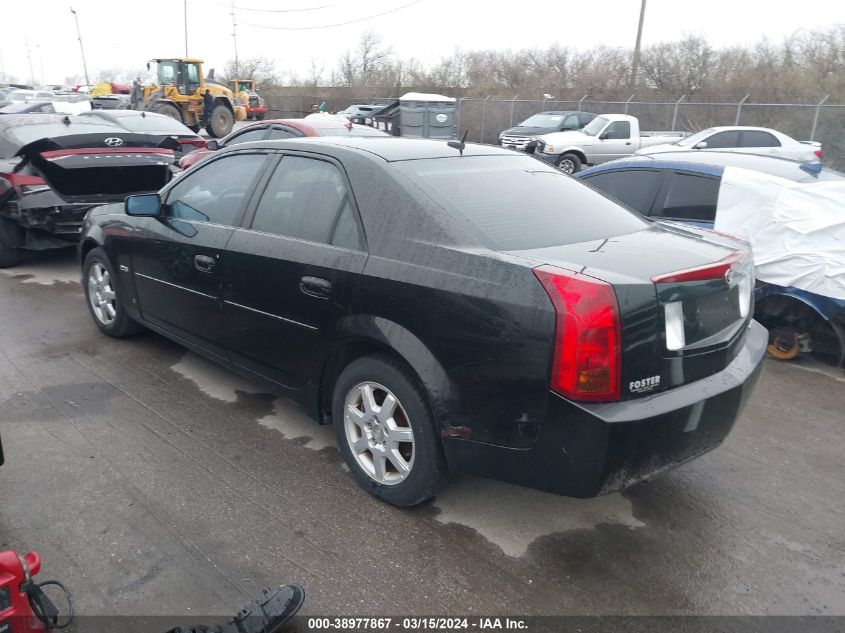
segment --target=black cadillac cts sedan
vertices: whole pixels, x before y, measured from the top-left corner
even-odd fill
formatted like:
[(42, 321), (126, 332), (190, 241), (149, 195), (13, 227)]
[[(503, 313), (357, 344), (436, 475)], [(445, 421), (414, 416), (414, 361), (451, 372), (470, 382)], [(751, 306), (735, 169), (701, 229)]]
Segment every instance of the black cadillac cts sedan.
[(253, 142), (222, 151), (155, 194), (128, 197), (125, 204), (99, 207), (87, 215), (80, 246), (84, 286), (92, 318), (105, 335), (123, 337), (144, 326), (237, 371), (260, 380), (305, 407), (319, 422), (334, 425), (340, 450), (358, 483), (377, 496), (395, 505), (410, 506), (433, 496), (450, 473), (471, 473), (583, 498), (620, 488), (715, 448), (729, 433), (755, 383), (767, 341), (766, 331), (752, 320), (753, 265), (744, 243), (708, 232), (657, 226), (535, 158), (494, 147), (391, 138), (322, 139)]

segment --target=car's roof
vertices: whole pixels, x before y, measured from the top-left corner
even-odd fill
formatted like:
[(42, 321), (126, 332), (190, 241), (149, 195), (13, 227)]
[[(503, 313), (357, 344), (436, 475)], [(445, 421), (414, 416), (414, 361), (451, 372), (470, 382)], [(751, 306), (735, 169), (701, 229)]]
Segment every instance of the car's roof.
[(588, 112), (580, 111), (565, 110), (563, 111), (544, 111), (536, 114), (556, 115), (575, 114), (593, 114)]
[(725, 167), (738, 167), (761, 172), (795, 181), (810, 180), (822, 172), (833, 179), (839, 176), (845, 179), (845, 174), (826, 168), (822, 168), (818, 162), (804, 162), (782, 157), (740, 152), (697, 151), (670, 152), (639, 155), (605, 163), (582, 172), (584, 176), (619, 169), (678, 169), (720, 176)]
[[(421, 139), (412, 139), (388, 136), (375, 137), (316, 137), (292, 139), (259, 141), (234, 145), (231, 149), (251, 147), (263, 147), (281, 149), (313, 150), (317, 148), (329, 149), (350, 149), (376, 156), (388, 162), (409, 160), (457, 157), (461, 155), (459, 150), (448, 146), (446, 140)], [(516, 156), (525, 155), (495, 146), (467, 143), (463, 152), (463, 156), (486, 156), (495, 155)]]
[(712, 126), (714, 127), (706, 128), (707, 130), (716, 131), (759, 131), (776, 132), (778, 131), (770, 128), (755, 126)]

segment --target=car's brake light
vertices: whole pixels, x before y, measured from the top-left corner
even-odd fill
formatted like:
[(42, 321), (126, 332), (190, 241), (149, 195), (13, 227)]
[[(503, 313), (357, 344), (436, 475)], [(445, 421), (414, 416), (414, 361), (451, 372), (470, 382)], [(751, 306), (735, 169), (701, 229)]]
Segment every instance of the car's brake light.
[(206, 141), (203, 139), (179, 139), (179, 143), (182, 145), (187, 145), (192, 146), (198, 148), (206, 148)]
[(817, 158), (822, 159), (824, 156), (823, 152), (821, 149), (817, 149), (814, 153)]
[(698, 281), (704, 281), (724, 279), (726, 275), (743, 256), (743, 253), (737, 252), (718, 262), (701, 266), (655, 276), (651, 278), (653, 283), (674, 283)]
[(48, 185), (41, 177), (11, 173), (0, 173), (0, 180), (1, 178), (6, 188), (12, 188), (21, 193), (26, 193), (39, 190), (47, 189)]
[(551, 379), (551, 389), (572, 400), (587, 401), (608, 401), (619, 400), (621, 396), (621, 327), (617, 299), (611, 284), (579, 273), (551, 266), (540, 266), (533, 271), (551, 300), (556, 313), (554, 356)]

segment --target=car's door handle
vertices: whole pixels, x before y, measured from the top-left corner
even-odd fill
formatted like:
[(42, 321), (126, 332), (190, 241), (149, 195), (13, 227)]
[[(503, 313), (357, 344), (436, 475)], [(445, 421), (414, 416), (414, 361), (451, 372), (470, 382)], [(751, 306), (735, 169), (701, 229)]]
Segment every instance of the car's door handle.
[(322, 278), (308, 276), (304, 276), (300, 280), (299, 288), (305, 294), (311, 296), (324, 299), (328, 298), (331, 293), (332, 284), (327, 280)]
[(632, 143), (629, 141), (624, 144), (628, 145), (631, 145)]
[(194, 258), (194, 265), (197, 270), (204, 273), (212, 273), (214, 269), (216, 262), (214, 258), (206, 255), (196, 255)]

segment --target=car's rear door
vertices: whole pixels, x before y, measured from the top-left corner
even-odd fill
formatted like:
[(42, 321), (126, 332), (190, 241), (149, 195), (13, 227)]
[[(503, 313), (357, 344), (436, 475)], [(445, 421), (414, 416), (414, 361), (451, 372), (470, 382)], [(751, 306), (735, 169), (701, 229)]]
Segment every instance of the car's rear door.
[(237, 364), (289, 388), (298, 389), (306, 384), (311, 373), (328, 352), (337, 321), (347, 308), (350, 295), (367, 258), (363, 233), (351, 188), (341, 165), (328, 159), (294, 154), (279, 156), (274, 170), (261, 186), (262, 196), (252, 204), (243, 228), (235, 229), (227, 247), (227, 281), (223, 294), (223, 318), (230, 358)]
[(225, 247), (241, 218), (269, 155), (254, 150), (215, 157), (182, 178), (164, 194), (162, 214), (153, 218), (137, 218), (134, 224), (137, 230), (126, 239), (132, 254), (132, 270), (140, 311), (144, 319), (210, 352), (225, 357), (221, 294), (226, 264)]

